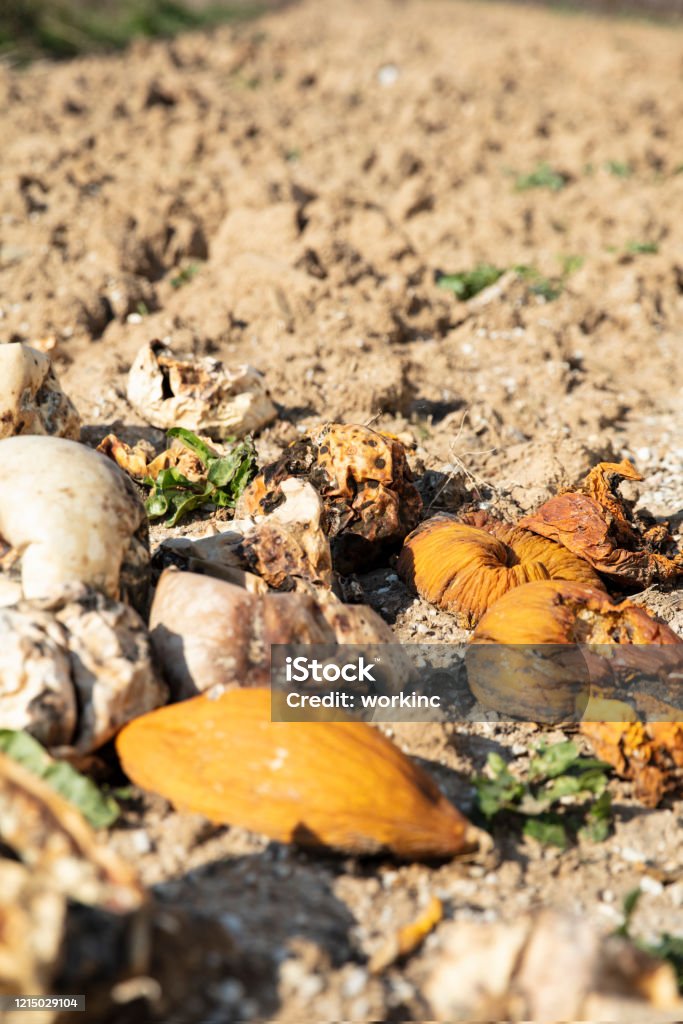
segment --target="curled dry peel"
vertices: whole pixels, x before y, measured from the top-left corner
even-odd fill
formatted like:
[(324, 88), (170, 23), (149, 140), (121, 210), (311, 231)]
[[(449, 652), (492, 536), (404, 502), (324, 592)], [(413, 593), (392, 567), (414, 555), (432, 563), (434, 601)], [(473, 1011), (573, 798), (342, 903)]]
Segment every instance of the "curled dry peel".
[(251, 483), (238, 503), (237, 515), (252, 516), (267, 514), (284, 501), (283, 482), (291, 477), (307, 479), (316, 489), (324, 502), (323, 529), (331, 541), (334, 565), (341, 573), (369, 567), (391, 547), (397, 545), (417, 523), (421, 509), (421, 500), (412, 480), (405, 449), (399, 440), (366, 427), (357, 425), (326, 424), (288, 447), (278, 460), (265, 468)]
[(495, 537), (490, 531), (457, 522), (454, 518), (443, 515), (427, 520), (406, 539), (397, 567), (402, 578), (413, 586), (421, 596), (442, 608), (455, 613), (461, 625), (467, 628), (475, 624), (486, 611), (506, 593), (528, 582), (551, 579), (568, 579), (601, 588), (599, 577), (587, 563), (559, 545), (521, 529), (498, 524)]
[(596, 755), (613, 766), (618, 774), (633, 781), (636, 796), (648, 806), (655, 807), (667, 793), (680, 789), (683, 778), (683, 722), (598, 722), (582, 722), (581, 731), (589, 741)]
[(131, 608), (98, 594), (90, 593), (55, 610), (40, 610), (23, 603), (13, 608), (0, 608), (0, 721), (5, 728), (27, 730), (48, 748), (68, 748), (82, 754), (92, 751), (110, 739), (125, 722), (156, 707), (166, 700), (166, 691), (153, 666), (148, 635), (143, 622)]
[[(150, 616), (151, 639), (159, 663), (172, 688), (173, 698), (183, 699), (214, 687), (266, 685), (270, 678), (270, 645), (275, 644), (325, 644), (333, 650), (338, 643), (370, 646), (395, 642), (391, 630), (373, 610), (364, 606), (344, 605), (330, 593), (277, 593), (255, 594), (223, 580), (197, 574), (165, 570), (156, 589)], [(407, 682), (410, 672), (409, 662), (393, 647), (386, 662), (392, 688), (398, 689)]]
[(0, 344), (0, 439), (22, 434), (47, 435), (77, 439), (80, 435), (80, 417), (72, 402), (62, 390), (48, 355), (21, 343)]
[(212, 821), (243, 826), (278, 840), (313, 847), (325, 846), (348, 853), (369, 854), (387, 851), (406, 859), (448, 857), (476, 849), (482, 837), (442, 794), (431, 779), (376, 729), (359, 722), (272, 723), (270, 689), (238, 689), (211, 700), (205, 694), (139, 718), (120, 732), (116, 745), (124, 770), (136, 784), (165, 796), (179, 808), (203, 814)]
[(129, 402), (146, 421), (159, 428), (184, 427), (220, 440), (232, 436), (240, 437), (258, 430), (275, 418), (277, 413), (265, 387), (263, 377), (252, 367), (243, 364), (232, 371), (214, 358), (175, 355), (171, 349), (160, 341), (152, 341), (140, 349), (129, 372), (127, 394)]
[(120, 596), (142, 606), (146, 589), (148, 559), (146, 514), (132, 482), (107, 458), (74, 441), (49, 437), (21, 436), (0, 440), (0, 543), (0, 568), (12, 572), (19, 569), (23, 597), (29, 600), (57, 601), (85, 584), (115, 598)]
[(683, 714), (683, 690), (675, 675), (683, 663), (683, 641), (666, 626), (653, 620), (644, 610), (626, 601), (615, 605), (603, 591), (573, 582), (556, 580), (531, 583), (502, 597), (480, 620), (467, 653), (468, 683), (478, 702), (503, 714), (540, 722), (573, 721), (588, 713), (593, 718), (603, 707), (602, 700), (626, 702), (643, 715)]
[(590, 472), (580, 490), (557, 495), (545, 503), (531, 515), (521, 520), (520, 526), (542, 536), (559, 542), (577, 555), (585, 559), (597, 570), (612, 580), (642, 587), (658, 582), (673, 581), (683, 578), (683, 552), (669, 558), (657, 549), (670, 540), (665, 530), (641, 531), (630, 522), (627, 505), (619, 495), (617, 489), (621, 479), (638, 480), (643, 479), (628, 461), (618, 463), (601, 463)]

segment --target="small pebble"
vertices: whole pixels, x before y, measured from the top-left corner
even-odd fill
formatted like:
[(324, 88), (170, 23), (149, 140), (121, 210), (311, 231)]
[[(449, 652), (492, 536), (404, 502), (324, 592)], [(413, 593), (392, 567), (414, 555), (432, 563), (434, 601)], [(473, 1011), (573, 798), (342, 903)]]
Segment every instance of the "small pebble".
[(153, 846), (151, 839), (144, 829), (138, 829), (132, 831), (130, 834), (130, 839), (134, 848), (137, 853), (142, 854), (148, 853), (152, 850)]
[(353, 998), (359, 995), (362, 991), (368, 980), (368, 974), (366, 970), (361, 967), (352, 967), (345, 975), (342, 985), (342, 992), (345, 998)]
[(400, 75), (399, 68), (393, 64), (386, 64), (379, 68), (377, 75), (377, 80), (380, 85), (387, 87), (396, 83)]

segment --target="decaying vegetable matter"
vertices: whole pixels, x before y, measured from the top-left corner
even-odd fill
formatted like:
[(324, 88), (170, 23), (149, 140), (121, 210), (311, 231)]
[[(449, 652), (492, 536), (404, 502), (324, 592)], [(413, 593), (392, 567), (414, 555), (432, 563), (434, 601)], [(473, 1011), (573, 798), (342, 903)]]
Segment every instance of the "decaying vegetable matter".
[[(132, 869), (104, 844), (99, 842), (79, 812), (41, 780), (5, 755), (0, 754), (0, 840), (19, 860), (0, 855), (0, 993), (38, 996), (55, 992), (57, 975), (63, 965), (66, 942), (73, 956), (85, 953), (72, 932), (67, 935), (70, 900), (95, 909), (98, 940), (95, 956), (88, 964), (90, 978), (101, 978), (107, 957), (116, 949), (116, 963), (107, 965), (119, 978), (148, 971), (150, 949), (146, 911), (148, 897)], [(57, 1016), (47, 1008), (31, 1014), (46, 1024)], [(86, 952), (93, 958), (92, 942)], [(17, 1020), (12, 1013), (2, 1019)]]
[(95, 592), (86, 593), (78, 600), (72, 600), (53, 610), (40, 610), (24, 602), (14, 607), (0, 608), (0, 722), (3, 728), (27, 730), (49, 748), (67, 748), (79, 754), (88, 753), (104, 744), (127, 721), (166, 702), (166, 691), (153, 665), (147, 631), (141, 619), (131, 608)]
[(592, 721), (582, 723), (581, 730), (589, 741), (597, 756), (612, 765), (618, 774), (633, 781), (635, 794), (646, 806), (656, 807), (665, 795), (679, 788), (683, 779), (683, 723), (679, 721), (643, 722)]
[(156, 456), (148, 451), (148, 446), (142, 441), (130, 447), (113, 434), (106, 435), (97, 450), (112, 458), (123, 470), (140, 483), (152, 489), (145, 502), (145, 508), (150, 519), (166, 518), (168, 526), (175, 526), (188, 513), (200, 508), (232, 508), (255, 472), (255, 452), (251, 440), (247, 438), (219, 451), (205, 439), (179, 426), (168, 431), (170, 447)]
[(11, 580), (19, 581), (21, 595), (28, 600), (57, 601), (89, 585), (109, 596), (130, 601), (140, 607), (144, 603), (147, 581), (148, 550), (146, 513), (133, 485), (123, 473), (103, 456), (74, 441), (50, 437), (23, 436), (0, 440), (0, 568)]
[(122, 730), (117, 739), (117, 749), (126, 772), (139, 786), (163, 794), (178, 807), (203, 814), (212, 821), (240, 825), (282, 841), (309, 847), (327, 847), (347, 853), (374, 854), (384, 850), (409, 860), (450, 857), (475, 850), (483, 837), (445, 798), (429, 777), (377, 730), (362, 723), (325, 722), (307, 723), (272, 723), (270, 689), (238, 689), (212, 700), (203, 695), (143, 716)]
[(241, 437), (257, 431), (276, 417), (276, 410), (267, 392), (263, 378), (254, 368), (244, 365), (231, 370), (214, 358), (177, 355), (161, 341), (151, 341), (140, 349), (129, 372), (127, 394), (129, 402), (147, 422), (162, 429), (180, 427), (199, 432), (218, 440), (233, 436)]
[(268, 515), (222, 523), (212, 524), (204, 536), (168, 538), (161, 547), (163, 552), (185, 560), (185, 569), (203, 571), (246, 587), (255, 592), (264, 592), (270, 587), (277, 590), (330, 589), (333, 581), (330, 545), (321, 525), (323, 511), (322, 500), (310, 483), (290, 477), (280, 486), (285, 500)]
[[(270, 645), (275, 644), (326, 644), (333, 650), (341, 643), (371, 646), (393, 642), (391, 630), (373, 610), (364, 606), (344, 605), (330, 593), (273, 593), (257, 594), (222, 580), (193, 573), (166, 570), (159, 581), (150, 613), (151, 640), (159, 663), (171, 685), (174, 699), (184, 699), (214, 687), (265, 686), (270, 680)], [(392, 676), (387, 682), (392, 689), (399, 689), (409, 679), (410, 664), (396, 653), (386, 664)]]
[(21, 343), (0, 344), (0, 439), (22, 434), (49, 435), (78, 439), (80, 434), (80, 417), (72, 402), (62, 390), (48, 355)]
[(683, 578), (683, 552), (674, 553), (672, 558), (663, 552), (673, 552), (673, 541), (665, 527), (658, 525), (645, 530), (634, 522), (628, 505), (617, 491), (621, 480), (642, 480), (641, 476), (626, 459), (619, 463), (601, 463), (591, 470), (579, 491), (560, 494), (550, 499), (532, 514), (521, 521), (520, 526), (544, 537), (557, 541), (582, 558), (613, 582), (642, 588), (657, 582), (670, 582)]
[[(589, 700), (623, 700), (642, 714), (671, 714), (677, 706), (683, 715), (683, 688), (674, 671), (683, 663), (683, 640), (664, 625), (651, 618), (645, 610), (627, 601), (615, 604), (603, 591), (570, 581), (549, 580), (527, 584), (499, 599), (480, 620), (467, 653), (468, 683), (478, 702), (503, 714), (540, 722), (570, 721), (586, 714)], [(670, 658), (660, 652), (660, 646), (674, 645)], [(649, 691), (643, 680), (655, 677), (654, 693)], [(610, 652), (613, 645), (629, 645), (629, 649)], [(592, 717), (599, 713), (600, 704), (587, 710)]]
[(406, 540), (397, 565), (399, 574), (416, 589), (421, 596), (456, 615), (459, 623), (467, 628), (476, 624), (485, 612), (509, 591), (533, 581), (555, 579), (575, 581), (598, 588), (602, 586), (597, 575), (588, 564), (559, 544), (536, 536), (528, 531), (496, 523), (496, 533), (461, 523), (446, 515), (438, 515), (424, 522)]
[(550, 908), (509, 921), (459, 921), (448, 924), (442, 931), (442, 951), (427, 980), (424, 990), (436, 1020), (464, 1021), (523, 1020), (542, 1022), (561, 1021), (648, 1021), (652, 1024), (679, 1019), (682, 1008), (673, 968), (620, 936), (603, 937), (590, 921)]
[(323, 528), (331, 542), (334, 567), (342, 573), (368, 569), (400, 543), (417, 524), (422, 506), (421, 500), (412, 480), (404, 446), (395, 438), (359, 425), (326, 424), (290, 445), (278, 460), (263, 469), (245, 492), (237, 508), (238, 515), (252, 517), (269, 513), (285, 500), (281, 484), (290, 477), (307, 479), (323, 498)]

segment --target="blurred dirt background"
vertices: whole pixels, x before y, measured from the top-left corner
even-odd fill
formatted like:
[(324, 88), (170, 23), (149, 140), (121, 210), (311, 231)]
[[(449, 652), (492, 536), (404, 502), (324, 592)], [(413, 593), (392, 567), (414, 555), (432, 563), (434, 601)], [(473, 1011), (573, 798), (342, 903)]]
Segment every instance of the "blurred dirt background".
[[(248, 361), (265, 373), (280, 419), (257, 440), (264, 459), (322, 419), (370, 422), (414, 438), (413, 462), (427, 507), (456, 509), (465, 494), (512, 516), (580, 478), (600, 456), (629, 456), (645, 476), (639, 504), (680, 530), (683, 507), (683, 53), (679, 28), (460, 0), (351, 0), (335, 5), (309, 0), (250, 22), (160, 41), (140, 39), (121, 55), (90, 55), (57, 65), (40, 59), (26, 68), (0, 64), (0, 341), (21, 340), (51, 348), (64, 385), (81, 410), (92, 443), (112, 428), (130, 440), (141, 425), (125, 401), (125, 376), (138, 346), (153, 337), (233, 363)], [(407, 964), (374, 978), (367, 957), (437, 893), (449, 918), (512, 919), (523, 909), (552, 902), (596, 921), (605, 933), (620, 925), (624, 896), (642, 886), (633, 932), (647, 939), (683, 931), (680, 828), (683, 804), (674, 801), (647, 813), (618, 787), (614, 836), (560, 853), (498, 830), (499, 867), (451, 865), (432, 868), (314, 857), (172, 812), (162, 800), (131, 799), (110, 843), (134, 861), (163, 904), (188, 913), (179, 951), (164, 981), (176, 995), (168, 1021), (426, 1019), (423, 981), (440, 955), (439, 929)], [(540, 732), (530, 725), (401, 725), (387, 731), (425, 764), (466, 812), (474, 799), (468, 778), (493, 749), (522, 757)], [(354, 593), (375, 605), (405, 641), (462, 640), (449, 617), (412, 597), (389, 568), (357, 579)], [(439, 278), (484, 263), (503, 271), (496, 283), (465, 303), (438, 284)], [(683, 635), (683, 593), (651, 590), (641, 600)], [(114, 1019), (144, 1021), (144, 1001), (138, 1000)]]

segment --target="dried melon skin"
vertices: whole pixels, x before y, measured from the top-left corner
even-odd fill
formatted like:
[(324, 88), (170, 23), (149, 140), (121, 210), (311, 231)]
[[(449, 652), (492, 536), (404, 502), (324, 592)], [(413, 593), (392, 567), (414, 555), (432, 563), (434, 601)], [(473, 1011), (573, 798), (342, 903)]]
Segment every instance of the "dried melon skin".
[(152, 341), (143, 346), (136, 355), (128, 377), (127, 396), (130, 403), (147, 422), (161, 429), (179, 426), (205, 434), (217, 440), (233, 436), (242, 436), (257, 431), (277, 417), (277, 411), (267, 392), (263, 377), (255, 368), (245, 364), (230, 369), (214, 358), (175, 355), (171, 349), (160, 341)]
[(313, 485), (323, 500), (323, 527), (331, 543), (334, 567), (344, 574), (370, 567), (399, 544), (417, 524), (422, 508), (422, 501), (414, 483), (403, 444), (396, 438), (357, 424), (326, 423), (289, 446), (276, 461), (264, 467), (241, 496), (237, 508), (237, 515), (255, 516), (269, 513), (280, 505), (283, 499), (282, 487), (289, 478), (305, 479)]
[(133, 721), (120, 732), (115, 744), (123, 767), (132, 781), (171, 800), (178, 808), (204, 814), (213, 821), (245, 827), (280, 841), (370, 855), (384, 850), (407, 859), (441, 858), (472, 851), (482, 840), (481, 835), (441, 793), (432, 780), (377, 730), (362, 723), (320, 722), (272, 723), (270, 689), (238, 689), (212, 700), (204, 695), (159, 710)]
[(144, 508), (132, 484), (118, 467), (102, 455), (74, 441), (55, 437), (21, 436), (0, 440), (0, 538), (18, 556), (23, 595), (27, 600), (53, 601), (86, 584), (116, 599), (122, 591), (122, 571), (131, 574), (123, 586), (142, 587), (148, 558), (146, 547), (147, 522)]
[(644, 479), (626, 459), (619, 463), (600, 463), (589, 472), (580, 490), (561, 493), (551, 498), (533, 513), (521, 520), (520, 526), (541, 536), (558, 542), (577, 555), (585, 559), (599, 572), (614, 583), (632, 587), (644, 587), (656, 582), (674, 581), (683, 578), (683, 552), (671, 558), (651, 548), (651, 536), (630, 523), (627, 505), (618, 493), (619, 482), (624, 479), (638, 481)]
[(296, 591), (255, 593), (225, 580), (196, 573), (167, 569), (160, 576), (150, 611), (151, 640), (159, 666), (170, 685), (173, 699), (186, 699), (216, 687), (265, 686), (270, 682), (270, 652), (272, 644), (325, 645), (332, 651), (340, 644), (358, 645), (369, 649), (368, 656), (379, 647), (388, 649), (382, 681), (394, 693), (407, 685), (413, 671), (410, 659), (403, 655), (390, 628), (373, 609), (362, 605), (345, 605), (333, 594), (324, 590), (313, 593)]
[[(477, 700), (485, 706), (512, 717), (547, 723), (578, 720), (582, 716), (599, 714), (600, 701), (633, 701), (640, 715), (668, 715), (678, 703), (683, 710), (683, 694), (676, 682), (677, 672), (683, 663), (683, 641), (671, 629), (651, 618), (646, 611), (626, 600), (616, 604), (602, 591), (569, 581), (548, 580), (526, 585), (505, 595), (483, 616), (474, 633), (467, 653), (468, 683)], [(661, 696), (651, 696), (645, 682), (652, 676), (660, 679)]]
[(420, 596), (455, 614), (460, 624), (467, 629), (474, 626), (491, 606), (516, 587), (533, 582), (551, 579), (566, 579), (602, 589), (600, 578), (590, 565), (558, 544), (521, 529), (497, 524), (495, 532), (459, 522), (445, 514), (428, 519), (407, 537), (396, 568), (404, 580), (414, 586)]
[(0, 727), (27, 731), (59, 756), (71, 753), (87, 754), (103, 745), (128, 721), (164, 703), (168, 696), (166, 686), (159, 677), (152, 658), (148, 633), (144, 623), (132, 608), (96, 592), (84, 591), (79, 600), (63, 603), (56, 609), (41, 609), (23, 600), (13, 607), (0, 608)]

